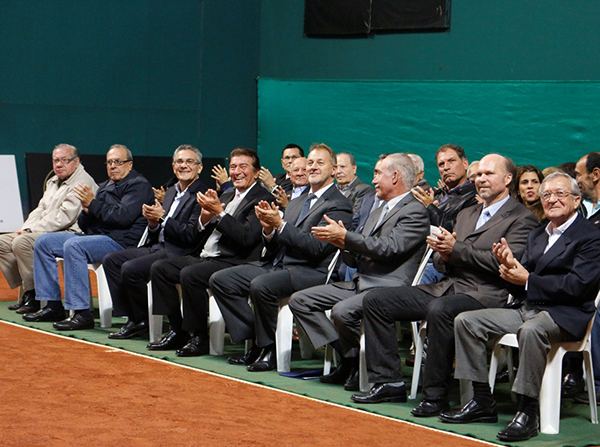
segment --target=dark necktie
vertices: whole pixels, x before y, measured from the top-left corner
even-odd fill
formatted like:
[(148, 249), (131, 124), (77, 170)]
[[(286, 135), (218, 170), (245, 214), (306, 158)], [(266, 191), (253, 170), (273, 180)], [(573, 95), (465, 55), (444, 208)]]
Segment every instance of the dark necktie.
[(297, 226), (299, 222), (301, 222), (306, 216), (309, 212), (311, 205), (311, 201), (316, 198), (316, 194), (310, 193), (307, 198), (305, 202), (298, 218), (295, 225)]
[[(303, 207), (297, 220), (295, 226), (305, 218), (309, 211), (311, 202), (317, 196), (311, 192), (307, 198), (307, 199), (303, 205)], [(276, 256), (273, 262), (273, 266), (277, 266), (283, 259), (285, 255), (286, 249), (285, 251), (285, 246), (282, 245), (278, 248)]]

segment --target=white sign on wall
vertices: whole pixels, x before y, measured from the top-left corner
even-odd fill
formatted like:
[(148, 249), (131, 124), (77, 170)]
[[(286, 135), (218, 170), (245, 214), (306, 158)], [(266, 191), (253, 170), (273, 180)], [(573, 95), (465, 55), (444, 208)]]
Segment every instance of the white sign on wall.
[(15, 155), (0, 155), (0, 232), (11, 232), (19, 230), (22, 226), (23, 222), (23, 217), (16, 165), (15, 159)]

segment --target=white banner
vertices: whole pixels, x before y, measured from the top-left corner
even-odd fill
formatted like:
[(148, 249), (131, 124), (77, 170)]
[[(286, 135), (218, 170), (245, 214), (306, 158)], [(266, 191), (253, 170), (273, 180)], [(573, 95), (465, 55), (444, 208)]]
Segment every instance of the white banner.
[(0, 232), (11, 232), (19, 230), (23, 223), (23, 216), (17, 172), (15, 159), (15, 155), (0, 155)]

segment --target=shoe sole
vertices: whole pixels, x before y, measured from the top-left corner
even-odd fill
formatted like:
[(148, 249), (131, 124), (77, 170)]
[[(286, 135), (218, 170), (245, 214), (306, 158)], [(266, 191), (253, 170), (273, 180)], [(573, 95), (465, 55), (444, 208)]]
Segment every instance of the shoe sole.
[(439, 418), (442, 422), (447, 423), (456, 424), (479, 423), (497, 423), (498, 421), (498, 417), (496, 416), (485, 416), (483, 417), (476, 418), (469, 420), (457, 420), (449, 419), (441, 417)]
[(415, 417), (433, 417), (438, 416), (449, 409), (449, 407), (446, 407), (446, 408), (439, 410), (441, 411), (429, 413), (415, 412), (411, 411), (411, 414)]
[(392, 403), (406, 403), (408, 398), (404, 397), (392, 397), (390, 398), (386, 398), (375, 400), (363, 401), (352, 399), (351, 400), (356, 403), (363, 404), (373, 404), (389, 402)]
[(121, 340), (126, 339), (139, 338), (143, 338), (149, 334), (148, 330), (144, 330), (125, 336), (116, 336), (117, 333), (109, 334), (108, 337), (110, 339)]
[(498, 439), (504, 442), (513, 442), (524, 441), (536, 436), (539, 434), (539, 430), (537, 430), (527, 437), (521, 437), (505, 436), (501, 436), (499, 433), (497, 436)]

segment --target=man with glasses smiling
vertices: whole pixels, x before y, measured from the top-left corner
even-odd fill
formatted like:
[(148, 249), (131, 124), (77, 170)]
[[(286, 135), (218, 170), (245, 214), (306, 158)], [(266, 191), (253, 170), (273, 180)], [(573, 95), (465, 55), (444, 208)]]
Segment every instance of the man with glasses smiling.
[[(41, 235), (36, 242), (34, 253), (34, 275), (36, 286), (36, 299), (48, 301), (48, 305), (37, 312), (23, 315), (26, 321), (41, 322), (54, 321), (54, 329), (65, 330), (89, 329), (94, 327), (94, 320), (89, 307), (90, 286), (89, 285), (87, 263), (99, 263), (110, 252), (137, 245), (147, 223), (142, 213), (142, 204), (154, 204), (154, 196), (150, 183), (140, 174), (133, 169), (132, 155), (129, 149), (122, 145), (112, 145), (107, 154), (106, 163), (109, 179), (100, 185), (96, 192), (87, 185), (80, 183), (74, 186), (74, 194), (81, 204), (82, 210), (78, 223), (84, 234), (66, 233), (65, 232)], [(65, 286), (65, 306), (62, 305), (56, 257), (64, 258)], [(74, 316), (65, 319), (65, 309), (74, 311)]]
[(104, 257), (103, 264), (110, 290), (116, 316), (128, 316), (128, 322), (117, 332), (108, 335), (112, 339), (126, 339), (147, 334), (148, 328), (148, 304), (147, 283), (150, 279), (151, 267), (155, 261), (190, 254), (199, 243), (195, 229), (201, 210), (195, 198), (198, 192), (204, 193), (208, 188), (199, 180), (199, 175), (202, 170), (202, 154), (196, 147), (186, 144), (178, 147), (173, 154), (173, 171), (178, 181), (175, 185), (167, 190), (162, 205), (155, 199), (154, 205), (143, 204), (142, 212), (148, 223), (148, 239), (143, 247), (138, 247), (110, 253)]
[(58, 144), (52, 152), (52, 163), (54, 175), (47, 181), (44, 194), (37, 207), (32, 211), (19, 231), (0, 235), (0, 266), (10, 287), (15, 288), (21, 286), (24, 292), (20, 300), (8, 308), (22, 314), (39, 310), (39, 302), (35, 298), (35, 294), (33, 270), (33, 256), (35, 240), (44, 233), (63, 231), (79, 232), (77, 220), (81, 210), (81, 203), (76, 197), (73, 191), (74, 186), (80, 183), (88, 186), (92, 191), (96, 191), (97, 186), (94, 180), (86, 171), (80, 161), (78, 149), (74, 146), (66, 144)]
[(489, 340), (494, 340), (507, 333), (516, 333), (519, 345), (519, 366), (512, 390), (518, 397), (517, 413), (511, 422), (498, 433), (498, 439), (507, 442), (525, 440), (537, 435), (539, 422), (538, 410), (540, 389), (550, 345), (555, 342), (580, 340), (586, 332), (587, 326), (595, 311), (594, 301), (600, 282), (600, 232), (591, 222), (577, 212), (581, 194), (576, 181), (566, 174), (558, 172), (550, 175), (543, 180), (540, 193), (545, 216), (551, 223), (531, 231), (521, 263), (516, 259), (507, 241), (503, 238), (493, 246), (493, 251), (500, 264), (499, 271), (501, 278), (507, 282), (509, 290), (515, 298), (512, 308), (476, 310), (458, 315), (455, 321), (456, 355), (455, 378), (473, 381), (474, 398), (458, 411), (441, 413), (441, 421), (450, 423), (497, 422), (497, 408), (489, 389), (486, 346)]

